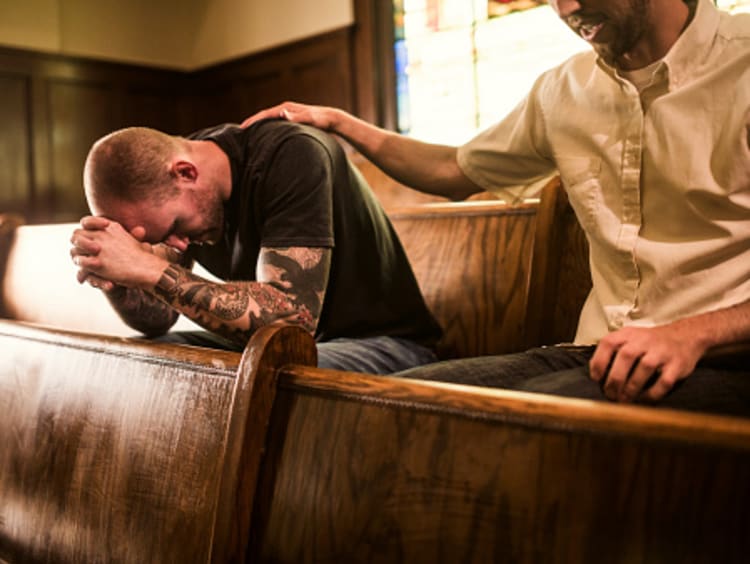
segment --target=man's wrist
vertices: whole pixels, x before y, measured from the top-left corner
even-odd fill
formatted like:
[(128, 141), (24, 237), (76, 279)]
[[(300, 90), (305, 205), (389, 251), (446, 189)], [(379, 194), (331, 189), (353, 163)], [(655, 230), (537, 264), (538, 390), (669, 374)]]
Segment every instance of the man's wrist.
[(182, 274), (182, 268), (174, 264), (169, 264), (162, 272), (160, 277), (154, 287), (154, 291), (155, 293), (164, 297), (173, 297), (177, 292)]

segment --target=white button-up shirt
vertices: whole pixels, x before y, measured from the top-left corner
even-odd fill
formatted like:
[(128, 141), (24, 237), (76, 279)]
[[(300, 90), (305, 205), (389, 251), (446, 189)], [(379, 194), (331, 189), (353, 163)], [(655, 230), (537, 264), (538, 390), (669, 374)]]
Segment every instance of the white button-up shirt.
[(589, 243), (593, 288), (583, 308), (576, 337), (577, 344), (594, 343), (606, 333), (628, 325), (653, 326), (750, 300), (750, 14), (729, 15), (716, 9), (710, 0), (700, 0), (692, 21), (656, 69), (653, 83), (641, 92), (591, 52), (580, 53), (538, 79), (529, 95), (508, 117), (459, 148), (458, 163), (466, 175), (481, 187), (507, 198), (533, 196), (524, 185), (558, 170)]

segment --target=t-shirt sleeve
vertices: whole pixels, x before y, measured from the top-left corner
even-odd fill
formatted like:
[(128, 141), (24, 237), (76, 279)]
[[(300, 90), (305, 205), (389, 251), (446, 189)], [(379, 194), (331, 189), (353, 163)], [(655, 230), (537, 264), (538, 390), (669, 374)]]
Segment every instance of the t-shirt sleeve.
[(332, 160), (326, 149), (319, 141), (308, 135), (294, 135), (284, 140), (269, 158), (264, 178), (260, 185), (258, 203), (262, 220), (260, 243), (262, 247), (334, 247), (334, 237), (332, 200), (333, 180)]

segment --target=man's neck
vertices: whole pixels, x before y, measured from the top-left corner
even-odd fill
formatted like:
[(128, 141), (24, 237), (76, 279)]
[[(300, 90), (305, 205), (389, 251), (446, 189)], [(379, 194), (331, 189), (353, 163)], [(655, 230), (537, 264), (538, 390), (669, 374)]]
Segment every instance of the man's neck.
[(645, 31), (643, 38), (632, 51), (622, 56), (617, 62), (617, 67), (623, 70), (636, 70), (647, 66), (663, 58), (677, 41), (692, 19), (697, 2), (688, 2), (681, 0), (664, 0), (650, 2), (651, 16), (651, 29)]
[(193, 150), (203, 166), (205, 171), (209, 173), (211, 177), (217, 180), (217, 186), (222, 201), (226, 201), (231, 197), (232, 183), (231, 166), (227, 155), (217, 144), (210, 140), (193, 140)]

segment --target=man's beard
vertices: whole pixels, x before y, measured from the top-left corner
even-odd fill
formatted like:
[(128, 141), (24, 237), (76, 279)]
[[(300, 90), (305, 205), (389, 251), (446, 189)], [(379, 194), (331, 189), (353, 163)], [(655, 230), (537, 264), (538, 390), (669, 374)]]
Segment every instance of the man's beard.
[(201, 243), (210, 244), (215, 244), (221, 236), (224, 229), (224, 205), (218, 190), (213, 191), (210, 199), (201, 199), (196, 201), (198, 212), (204, 219), (204, 223), (206, 226), (206, 234), (209, 236), (207, 240), (201, 241)]
[(599, 44), (593, 44), (594, 49), (608, 64), (620, 67), (624, 57), (632, 52), (634, 48), (643, 36), (647, 28), (649, 20), (650, 0), (631, 0), (629, 12), (622, 21), (617, 22), (617, 32), (611, 42)]

